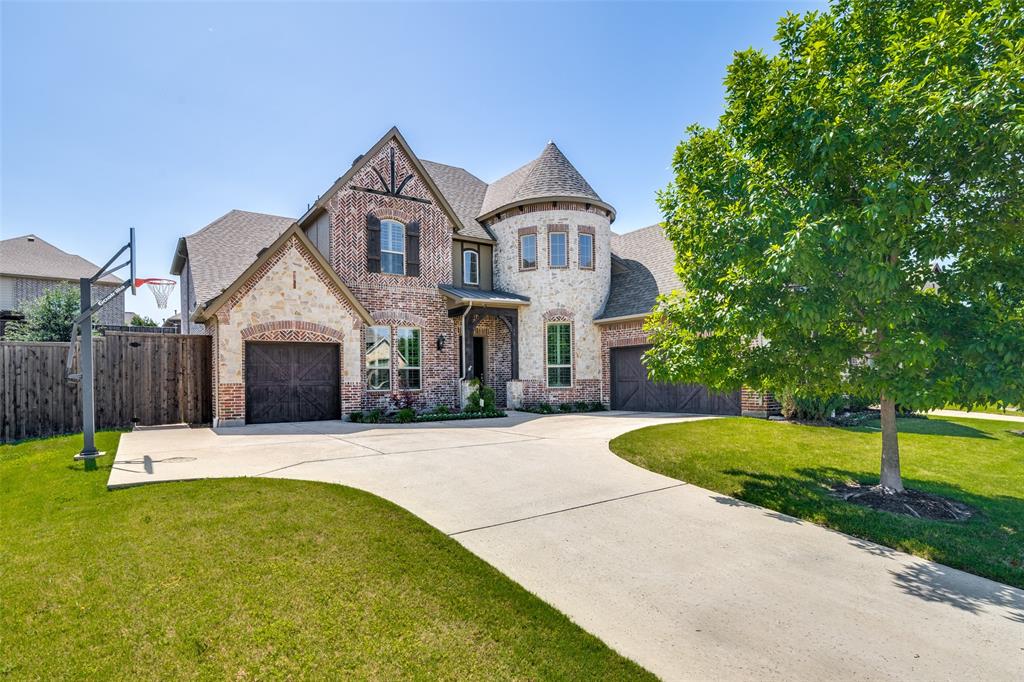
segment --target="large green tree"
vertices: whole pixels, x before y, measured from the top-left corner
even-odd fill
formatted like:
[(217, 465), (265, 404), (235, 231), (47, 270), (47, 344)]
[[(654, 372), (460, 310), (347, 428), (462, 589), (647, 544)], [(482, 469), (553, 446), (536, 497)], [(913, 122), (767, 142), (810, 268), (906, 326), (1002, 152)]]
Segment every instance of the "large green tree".
[(648, 324), (655, 344), (647, 359), (652, 376), (665, 380), (700, 381), (725, 391), (741, 386), (812, 393), (844, 392), (880, 400), (882, 432), (881, 486), (902, 492), (895, 405), (924, 410), (949, 403), (1006, 402), (1024, 405), (1024, 6), (1018, 1), (839, 0), (826, 11), (787, 15), (779, 21), (775, 56), (754, 49), (736, 53), (727, 73), (725, 110), (716, 128), (692, 126), (673, 157), (675, 180), (658, 196), (685, 290), (666, 299)]

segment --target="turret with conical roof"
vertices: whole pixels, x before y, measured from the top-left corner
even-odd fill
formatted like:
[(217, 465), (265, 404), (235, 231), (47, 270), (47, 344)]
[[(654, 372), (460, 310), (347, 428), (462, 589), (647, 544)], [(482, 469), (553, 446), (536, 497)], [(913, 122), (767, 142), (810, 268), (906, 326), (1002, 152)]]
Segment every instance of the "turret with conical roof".
[(601, 209), (610, 220), (614, 220), (614, 209), (601, 198), (589, 183), (554, 143), (549, 141), (539, 156), (518, 169), (489, 185), (481, 209), (480, 222), (486, 222), (506, 212), (528, 205), (549, 201), (580, 201)]
[[(495, 236), (494, 269), (494, 288), (529, 296), (530, 304), (519, 311), (520, 385), (524, 404), (599, 401), (601, 396), (600, 331), (592, 321), (602, 309), (610, 287), (610, 224), (615, 212), (552, 141), (548, 143), (538, 157), (487, 187), (478, 219)], [(548, 356), (550, 336), (557, 340), (562, 368), (552, 370)], [(566, 343), (571, 351), (571, 368), (567, 370), (564, 354)]]

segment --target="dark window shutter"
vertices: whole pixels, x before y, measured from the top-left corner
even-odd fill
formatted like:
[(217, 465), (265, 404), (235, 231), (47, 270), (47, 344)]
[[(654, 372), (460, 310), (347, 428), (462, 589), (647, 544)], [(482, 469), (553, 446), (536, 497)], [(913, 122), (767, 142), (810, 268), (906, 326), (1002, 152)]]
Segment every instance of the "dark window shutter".
[(412, 221), (405, 226), (406, 266), (406, 276), (419, 277), (420, 273), (420, 222)]
[(367, 270), (372, 273), (377, 273), (381, 272), (381, 220), (372, 214), (367, 214)]

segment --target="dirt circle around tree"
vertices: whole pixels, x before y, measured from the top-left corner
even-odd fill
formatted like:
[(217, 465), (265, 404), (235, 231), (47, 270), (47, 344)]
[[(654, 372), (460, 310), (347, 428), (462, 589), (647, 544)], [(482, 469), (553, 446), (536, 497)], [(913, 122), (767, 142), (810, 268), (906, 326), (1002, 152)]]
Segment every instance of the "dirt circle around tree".
[(831, 492), (832, 496), (850, 503), (913, 518), (953, 522), (964, 522), (979, 513), (977, 509), (961, 502), (937, 495), (909, 489), (899, 493), (884, 490), (878, 485), (843, 484), (832, 487)]

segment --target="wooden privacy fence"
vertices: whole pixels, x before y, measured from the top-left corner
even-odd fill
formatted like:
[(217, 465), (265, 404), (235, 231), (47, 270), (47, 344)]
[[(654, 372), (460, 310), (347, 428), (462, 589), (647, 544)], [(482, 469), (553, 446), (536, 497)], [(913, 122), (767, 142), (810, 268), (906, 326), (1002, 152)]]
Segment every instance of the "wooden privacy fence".
[[(211, 340), (210, 336), (113, 333), (93, 339), (95, 378), (94, 402), (97, 429), (176, 423), (208, 423), (212, 421), (211, 360)], [(0, 342), (0, 442), (82, 431), (80, 385), (65, 380), (66, 343)]]

